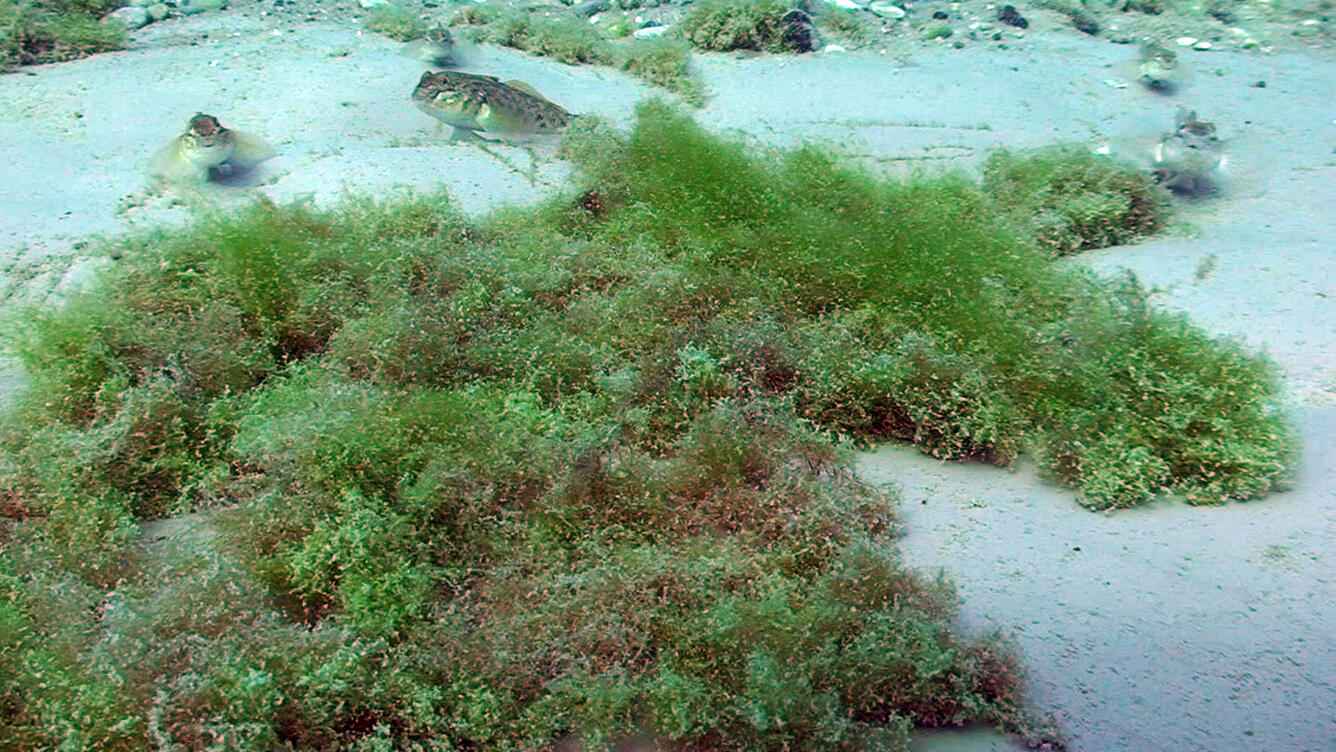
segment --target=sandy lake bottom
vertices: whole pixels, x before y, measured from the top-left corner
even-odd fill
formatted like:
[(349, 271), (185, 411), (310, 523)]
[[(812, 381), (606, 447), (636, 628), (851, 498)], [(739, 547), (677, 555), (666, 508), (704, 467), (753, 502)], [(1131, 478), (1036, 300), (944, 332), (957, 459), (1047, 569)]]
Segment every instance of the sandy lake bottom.
[[(1193, 107), (1217, 122), (1235, 157), (1224, 196), (1184, 208), (1179, 225), (1158, 241), (1090, 253), (1074, 261), (1107, 273), (1130, 267), (1155, 290), (1154, 303), (1189, 314), (1201, 327), (1270, 354), (1281, 373), (1285, 398), (1304, 448), (1295, 489), (1251, 503), (1199, 509), (1171, 500), (1107, 516), (1081, 510), (1070, 491), (1042, 483), (1029, 471), (940, 463), (899, 446), (861, 455), (858, 468), (869, 482), (897, 484), (904, 502), (904, 554), (914, 566), (945, 569), (961, 589), (965, 626), (1014, 634), (1026, 659), (1035, 702), (1059, 716), (1075, 750), (1319, 751), (1336, 749), (1336, 448), (1336, 150), (1336, 62), (1315, 56), (1195, 52), (1188, 60), (1199, 71), (1188, 90), (1169, 99), (1109, 84), (1133, 50), (1094, 40), (1035, 34), (1019, 49), (924, 50), (905, 61), (848, 54), (818, 54), (799, 58), (707, 56), (698, 61), (711, 95), (697, 119), (712, 128), (779, 145), (818, 140), (885, 169), (975, 164), (992, 146), (1025, 147), (1064, 141), (1133, 145), (1172, 126), (1176, 105)], [(204, 16), (149, 27), (131, 50), (0, 76), (0, 293), (19, 300), (76, 285), (91, 263), (79, 258), (78, 240), (183, 219), (181, 207), (124, 199), (141, 189), (147, 157), (195, 111), (226, 113), (228, 121), (266, 137), (279, 149), (255, 190), (282, 202), (304, 198), (326, 206), (345, 192), (382, 196), (403, 186), (449, 188), (469, 211), (531, 199), (560, 187), (567, 169), (555, 160), (541, 165), (533, 182), (468, 147), (442, 146), (443, 136), (406, 99), (423, 66), (394, 54), (395, 44), (348, 23), (322, 22), (271, 27), (258, 20)], [(465, 68), (528, 81), (576, 112), (596, 112), (622, 125), (650, 88), (607, 70), (561, 66), (507, 51), (481, 49)], [(990, 734), (952, 732), (924, 737), (923, 750), (1011, 749), (1014, 745)], [(1214, 270), (1196, 274), (1209, 257)]]

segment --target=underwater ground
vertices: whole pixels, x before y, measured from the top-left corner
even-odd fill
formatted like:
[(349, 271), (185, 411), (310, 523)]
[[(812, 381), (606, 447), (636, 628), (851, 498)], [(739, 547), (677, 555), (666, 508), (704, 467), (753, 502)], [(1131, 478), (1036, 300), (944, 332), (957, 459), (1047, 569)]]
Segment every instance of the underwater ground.
[[(1336, 560), (1336, 339), (1336, 286), (1329, 255), (1336, 242), (1336, 62), (1325, 48), (1183, 51), (1192, 78), (1174, 96), (1156, 96), (1131, 83), (1127, 69), (1136, 49), (1073, 32), (1039, 13), (1023, 39), (1008, 45), (901, 45), (892, 56), (867, 48), (797, 56), (703, 55), (693, 58), (708, 97), (693, 117), (708, 129), (767, 145), (822, 144), (887, 174), (978, 165), (989, 150), (1076, 141), (1134, 157), (1173, 125), (1176, 106), (1190, 107), (1216, 122), (1232, 156), (1221, 196), (1178, 204), (1172, 227), (1148, 242), (1090, 252), (1061, 261), (1109, 274), (1131, 268), (1150, 289), (1154, 306), (1186, 313), (1197, 326), (1269, 356), (1278, 366), (1282, 399), (1302, 447), (1293, 489), (1245, 503), (1199, 507), (1169, 497), (1129, 510), (1095, 513), (1076, 505), (1074, 491), (1040, 481), (1025, 460), (1013, 469), (937, 461), (900, 445), (859, 454), (857, 469), (866, 481), (899, 487), (904, 536), (897, 544), (912, 567), (944, 570), (959, 589), (967, 628), (999, 628), (1020, 646), (1035, 706), (1056, 714), (1072, 750), (1323, 750), (1336, 738)], [(472, 216), (507, 203), (529, 203), (563, 189), (570, 170), (544, 145), (493, 148), (509, 165), (465, 145), (452, 145), (406, 97), (425, 65), (396, 54), (398, 43), (363, 30), (360, 21), (313, 5), (308, 13), (259, 14), (254, 7), (168, 20), (131, 35), (128, 50), (0, 75), (0, 288), (7, 305), (74, 293), (107, 258), (83, 255), (91, 236), (183, 223), (190, 212), (177, 201), (142, 194), (149, 156), (198, 109), (265, 138), (278, 149), (249, 188), (213, 192), (214, 200), (240, 207), (254, 194), (330, 208), (345, 194), (387, 197), (402, 187), (446, 188)], [(600, 67), (571, 67), (500, 48), (478, 47), (464, 60), (464, 69), (524, 80), (576, 113), (596, 113), (621, 128), (630, 124), (637, 101), (661, 92), (624, 74)], [(939, 732), (918, 739), (922, 749), (1012, 749), (1017, 743), (991, 733)], [(11, 364), (4, 383), (11, 394), (23, 381)]]

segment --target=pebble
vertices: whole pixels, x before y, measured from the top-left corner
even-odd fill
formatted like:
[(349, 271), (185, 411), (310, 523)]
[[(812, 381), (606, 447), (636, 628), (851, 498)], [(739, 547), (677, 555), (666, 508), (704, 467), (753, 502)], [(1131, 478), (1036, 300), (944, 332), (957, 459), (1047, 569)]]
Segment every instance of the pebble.
[(853, 0), (825, 0), (825, 2), (840, 8), (851, 10), (859, 10), (863, 9), (863, 5)]
[(906, 9), (888, 2), (873, 2), (869, 4), (868, 9), (873, 14), (883, 18), (892, 19), (899, 19), (905, 17), (907, 13)]
[(1184, 36), (1176, 39), (1176, 44), (1183, 47), (1190, 47), (1199, 42), (1195, 37)]
[(1211, 42), (1207, 41), (1201, 41), (1193, 45), (1193, 49), (1201, 51), (1209, 50), (1212, 46)]
[(147, 25), (150, 21), (150, 16), (148, 11), (144, 7), (128, 6), (112, 12), (107, 17), (120, 22), (125, 25), (128, 29), (133, 30), (139, 29)]
[(170, 11), (168, 6), (160, 2), (147, 5), (145, 9), (153, 22), (165, 20), (169, 15)]
[(390, 0), (358, 0), (360, 6), (365, 9), (370, 9), (390, 5)]
[(841, 53), (846, 51), (846, 48), (837, 44), (827, 44), (822, 49), (822, 53)]
[(669, 27), (660, 25), (641, 28), (633, 31), (632, 36), (638, 39), (654, 38), (667, 33)]

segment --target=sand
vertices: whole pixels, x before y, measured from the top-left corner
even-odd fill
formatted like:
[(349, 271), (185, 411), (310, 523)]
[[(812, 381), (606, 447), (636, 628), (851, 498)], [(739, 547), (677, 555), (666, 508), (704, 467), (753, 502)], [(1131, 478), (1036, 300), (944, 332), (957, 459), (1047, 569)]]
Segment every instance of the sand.
[[(1223, 197), (1185, 207), (1171, 233), (1153, 242), (1089, 253), (1071, 261), (1109, 274), (1129, 267), (1157, 290), (1153, 302), (1274, 358), (1305, 451), (1295, 489), (1251, 503), (1201, 509), (1169, 499), (1132, 511), (1098, 515), (1078, 508), (1071, 491), (1042, 483), (1029, 471), (938, 463), (900, 446), (862, 455), (858, 467), (869, 481), (898, 484), (904, 499), (904, 556), (917, 567), (945, 568), (961, 589), (965, 626), (1011, 633), (1024, 651), (1035, 701), (1059, 715), (1075, 750), (1336, 750), (1336, 469), (1336, 279), (1329, 260), (1336, 237), (1336, 63), (1321, 56), (1186, 52), (1196, 75), (1181, 95), (1167, 99), (1119, 85), (1131, 47), (1038, 30), (1013, 47), (926, 48), (905, 59), (835, 53), (797, 58), (710, 56), (698, 61), (712, 96), (697, 118), (707, 126), (775, 145), (818, 140), (888, 172), (976, 165), (988, 149), (1076, 141), (1131, 150), (1171, 126), (1177, 104), (1197, 108), (1231, 141), (1233, 173)], [(90, 236), (180, 223), (188, 212), (168, 199), (139, 196), (151, 155), (199, 109), (269, 140), (281, 153), (254, 176), (255, 186), (211, 191), (211, 201), (237, 206), (256, 194), (329, 206), (346, 192), (383, 197), (399, 190), (448, 188), (469, 212), (532, 199), (560, 190), (568, 169), (551, 158), (552, 143), (535, 143), (538, 167), (528, 176), (529, 150), (498, 147), (511, 167), (467, 145), (455, 145), (406, 99), (424, 65), (396, 55), (396, 43), (361, 31), (352, 20), (311, 22), (209, 14), (148, 26), (128, 51), (0, 76), (0, 292), (10, 303), (75, 288), (101, 260), (86, 258)], [(465, 69), (525, 80), (570, 109), (626, 124), (637, 101), (655, 90), (607, 69), (567, 67), (502, 50), (482, 49), (469, 58)], [(923, 749), (1010, 749), (1016, 745), (990, 733), (926, 735)], [(11, 368), (0, 387), (11, 392), (19, 379)]]

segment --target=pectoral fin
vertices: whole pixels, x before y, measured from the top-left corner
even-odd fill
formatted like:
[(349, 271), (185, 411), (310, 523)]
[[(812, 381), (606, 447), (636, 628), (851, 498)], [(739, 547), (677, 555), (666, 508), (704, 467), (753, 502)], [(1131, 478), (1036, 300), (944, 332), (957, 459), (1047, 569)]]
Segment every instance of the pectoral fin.
[(173, 140), (155, 154), (150, 166), (149, 174), (152, 178), (175, 183), (203, 183), (208, 181), (208, 171), (184, 157), (179, 139)]
[(275, 157), (276, 151), (260, 138), (233, 130), (235, 150), (229, 161), (243, 168), (251, 168), (270, 158)]

